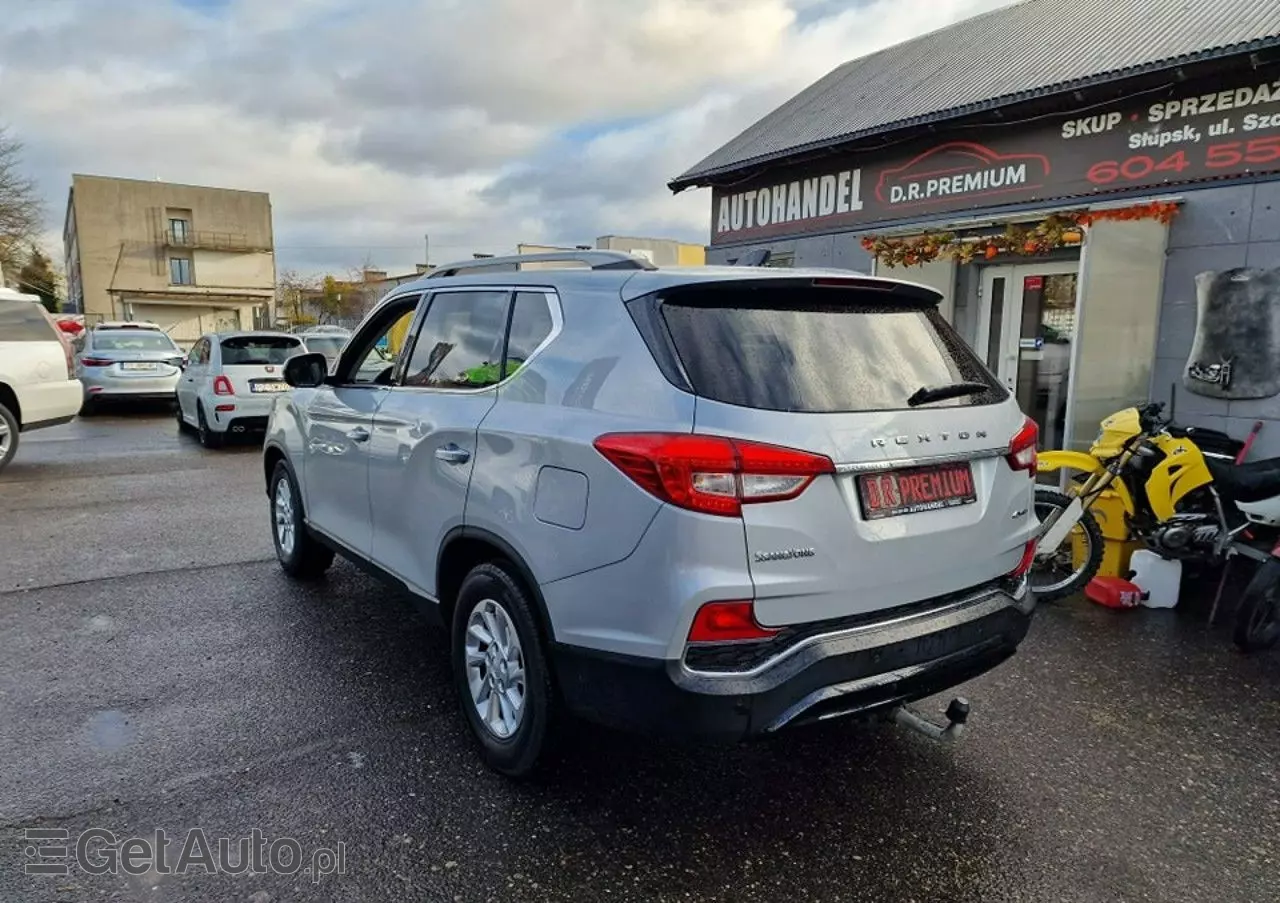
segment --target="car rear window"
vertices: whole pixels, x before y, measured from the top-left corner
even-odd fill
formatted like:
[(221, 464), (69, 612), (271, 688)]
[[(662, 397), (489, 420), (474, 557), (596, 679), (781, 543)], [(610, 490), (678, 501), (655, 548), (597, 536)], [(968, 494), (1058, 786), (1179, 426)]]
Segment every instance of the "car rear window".
[(908, 300), (889, 300), (865, 291), (779, 287), (766, 289), (701, 291), (667, 297), (661, 307), (662, 315), (693, 390), (702, 397), (734, 405), (767, 410), (816, 413), (888, 411), (908, 408), (907, 400), (921, 388), (946, 386), (961, 382), (977, 382), (989, 386), (986, 392), (935, 402), (930, 407), (983, 405), (1001, 401), (1007, 394), (938, 312), (934, 305)]
[(166, 334), (150, 330), (134, 329), (119, 329), (117, 330), (98, 330), (93, 333), (91, 343), (94, 350), (111, 351), (177, 351), (176, 346)]
[(327, 357), (334, 358), (339, 355), (347, 340), (345, 336), (327, 335), (329, 336), (307, 336), (303, 341), (309, 351), (322, 353)]
[(282, 364), (290, 357), (301, 351), (301, 340), (286, 336), (241, 336), (224, 339), (220, 342), (223, 365), (259, 365)]
[(0, 299), (0, 342), (37, 341), (60, 341), (56, 328), (38, 303), (33, 301)]

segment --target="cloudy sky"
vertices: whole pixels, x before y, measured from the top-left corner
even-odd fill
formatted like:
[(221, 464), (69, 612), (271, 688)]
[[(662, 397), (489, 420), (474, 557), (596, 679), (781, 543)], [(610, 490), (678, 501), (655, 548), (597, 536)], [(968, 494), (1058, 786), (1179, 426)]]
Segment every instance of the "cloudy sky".
[(839, 63), (1011, 1), (1007, 0), (4, 0), (0, 27), (0, 122), (25, 143), (27, 164), (47, 200), (50, 250), (61, 258), (60, 231), (70, 174), (77, 172), (263, 190), (272, 195), (280, 267), (341, 273), (367, 259), (396, 272), (422, 259), (423, 234), (430, 234), (432, 262), (514, 249), (517, 242), (578, 244), (611, 233), (707, 240), (710, 202), (705, 190), (671, 195), (664, 183)]

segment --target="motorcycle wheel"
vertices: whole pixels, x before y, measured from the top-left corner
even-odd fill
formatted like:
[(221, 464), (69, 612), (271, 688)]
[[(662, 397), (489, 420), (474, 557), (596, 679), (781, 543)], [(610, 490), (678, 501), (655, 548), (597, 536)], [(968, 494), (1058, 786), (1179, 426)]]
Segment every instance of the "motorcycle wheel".
[[(1079, 521), (1051, 557), (1036, 557), (1030, 573), (1031, 588), (1039, 602), (1054, 602), (1078, 592), (1095, 576), (1102, 563), (1104, 545), (1101, 530), (1093, 514), (1086, 510)], [(1035, 491), (1035, 513), (1042, 523), (1059, 510), (1067, 508), (1072, 502), (1071, 498), (1057, 491), (1038, 487)], [(1077, 537), (1085, 546), (1085, 553), (1079, 567), (1075, 563), (1073, 550)]]
[(1233, 639), (1240, 649), (1247, 652), (1263, 651), (1274, 647), (1280, 638), (1280, 560), (1270, 559), (1259, 566), (1245, 590), (1236, 616)]

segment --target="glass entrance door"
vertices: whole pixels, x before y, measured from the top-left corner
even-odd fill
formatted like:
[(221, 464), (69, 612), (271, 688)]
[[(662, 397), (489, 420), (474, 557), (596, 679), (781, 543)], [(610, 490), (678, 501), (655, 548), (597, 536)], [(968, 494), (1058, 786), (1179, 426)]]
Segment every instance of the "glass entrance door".
[(1036, 421), (1040, 429), (1040, 448), (1061, 448), (1064, 438), (1072, 347), (1075, 330), (1078, 265), (1073, 262), (987, 268), (984, 272), (976, 350), (1016, 398), (1021, 408)]

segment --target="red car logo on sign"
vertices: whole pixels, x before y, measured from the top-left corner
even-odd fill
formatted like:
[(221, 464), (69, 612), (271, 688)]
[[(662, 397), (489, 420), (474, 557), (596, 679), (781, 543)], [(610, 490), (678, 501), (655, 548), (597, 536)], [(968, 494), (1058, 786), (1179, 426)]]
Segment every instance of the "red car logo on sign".
[(1038, 154), (1001, 154), (985, 146), (970, 142), (949, 142), (926, 151), (901, 167), (883, 170), (876, 187), (876, 197), (881, 203), (893, 207), (921, 206), (956, 198), (977, 197), (1040, 188), (1051, 171), (1048, 158)]

